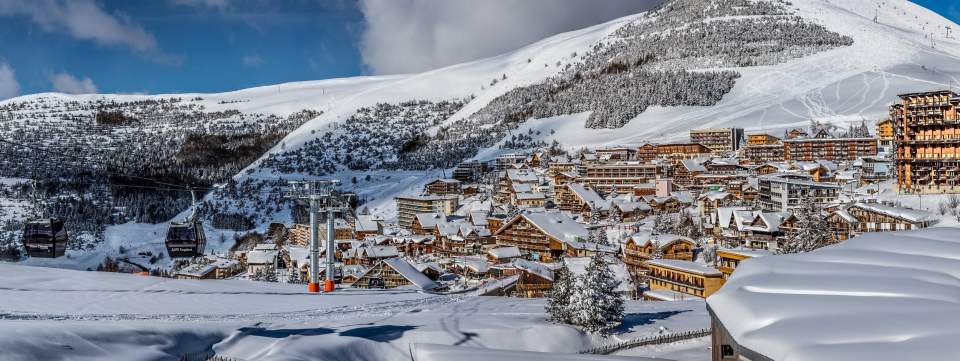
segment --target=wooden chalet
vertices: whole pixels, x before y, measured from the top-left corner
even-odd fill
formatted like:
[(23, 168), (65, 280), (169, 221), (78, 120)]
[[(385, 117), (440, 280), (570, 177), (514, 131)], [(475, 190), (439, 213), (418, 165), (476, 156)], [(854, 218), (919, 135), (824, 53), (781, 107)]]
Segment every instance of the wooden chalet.
[(356, 281), (352, 283), (352, 287), (363, 288), (391, 288), (412, 285), (424, 290), (431, 290), (437, 288), (438, 285), (406, 261), (400, 258), (387, 258), (379, 261), (364, 273), (358, 277)]
[(554, 280), (553, 269), (544, 264), (536, 262), (520, 259), (513, 261), (513, 265), (519, 275), (514, 291), (516, 296), (529, 298), (542, 297), (552, 288)]
[(649, 271), (645, 264), (656, 256), (661, 258), (692, 261), (695, 259), (694, 252), (696, 248), (696, 243), (692, 240), (688, 238), (676, 235), (666, 234), (653, 234), (649, 232), (642, 232), (633, 235), (627, 239), (622, 248), (622, 252), (621, 257), (633, 276), (640, 276), (645, 274)]
[(428, 183), (424, 187), (424, 194), (433, 195), (452, 195), (461, 194), (462, 190), (460, 181), (455, 179), (437, 179)]
[(535, 260), (549, 262), (561, 256), (567, 249), (567, 244), (588, 238), (587, 229), (581, 224), (560, 212), (534, 212), (532, 213), (521, 213), (513, 218), (496, 231), (495, 235), (497, 246), (515, 246), (524, 254)]

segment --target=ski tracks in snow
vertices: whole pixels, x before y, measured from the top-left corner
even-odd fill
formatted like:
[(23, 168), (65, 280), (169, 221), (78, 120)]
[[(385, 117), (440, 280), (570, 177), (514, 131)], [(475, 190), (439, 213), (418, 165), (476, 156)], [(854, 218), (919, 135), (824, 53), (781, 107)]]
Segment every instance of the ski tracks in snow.
[(0, 312), (0, 321), (6, 320), (27, 321), (146, 321), (183, 322), (222, 322), (245, 321), (259, 322), (293, 320), (299, 321), (314, 320), (333, 320), (351, 318), (383, 317), (420, 309), (461, 302), (462, 298), (443, 295), (437, 295), (420, 299), (382, 302), (314, 309), (267, 313), (231, 314), (202, 314), (182, 313), (160, 314), (116, 314), (44, 313)]

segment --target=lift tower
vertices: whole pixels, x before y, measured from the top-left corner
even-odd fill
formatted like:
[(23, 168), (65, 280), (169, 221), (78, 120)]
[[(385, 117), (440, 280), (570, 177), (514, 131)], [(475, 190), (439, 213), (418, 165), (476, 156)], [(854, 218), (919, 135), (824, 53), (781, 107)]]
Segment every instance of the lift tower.
[(317, 181), (290, 181), (290, 191), (284, 197), (304, 202), (308, 205), (310, 217), (310, 281), (308, 285), (308, 291), (314, 293), (319, 292), (319, 236), (318, 231), (320, 214), (325, 215), (327, 226), (326, 237), (326, 262), (324, 292), (332, 292), (335, 288), (335, 271), (334, 266), (335, 260), (334, 225), (337, 214), (347, 217), (352, 215), (349, 199), (338, 191), (339, 180), (321, 180)]

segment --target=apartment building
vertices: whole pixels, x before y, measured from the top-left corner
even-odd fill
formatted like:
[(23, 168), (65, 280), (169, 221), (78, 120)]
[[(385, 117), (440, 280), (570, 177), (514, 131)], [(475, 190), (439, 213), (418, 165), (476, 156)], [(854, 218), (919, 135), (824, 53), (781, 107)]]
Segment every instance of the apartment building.
[(806, 174), (784, 173), (776, 173), (765, 176), (761, 176), (758, 181), (759, 187), (758, 195), (760, 208), (767, 211), (789, 211), (802, 206), (804, 202), (811, 201), (821, 204), (836, 200), (839, 196), (841, 187), (837, 184), (814, 182), (812, 177)]
[(417, 214), (424, 213), (434, 213), (453, 214), (459, 206), (459, 198), (456, 196), (422, 195), (420, 196), (403, 196), (395, 197), (398, 211), (398, 225), (409, 228), (412, 224)]
[(650, 183), (656, 180), (658, 176), (663, 174), (663, 168), (658, 165), (636, 161), (622, 162), (600, 163), (590, 164), (586, 166), (584, 175), (577, 177), (577, 182), (588, 184), (595, 189), (605, 192), (608, 192), (616, 186), (620, 189), (629, 189), (638, 185)]
[(741, 128), (721, 128), (717, 129), (693, 129), (689, 131), (690, 142), (701, 144), (709, 148), (716, 153), (730, 153), (739, 149), (744, 140), (744, 130)]
[(898, 185), (901, 191), (916, 193), (955, 193), (960, 191), (958, 184), (960, 173), (960, 117), (957, 107), (960, 102), (960, 95), (948, 90), (930, 92), (901, 94), (901, 103), (892, 106), (890, 111), (895, 129), (897, 156), (896, 164), (898, 177)]
[(840, 138), (825, 136), (823, 137), (789, 139), (783, 141), (783, 148), (784, 160), (801, 161), (807, 161), (826, 160), (838, 162), (839, 161), (852, 161), (858, 158), (868, 156), (876, 156), (878, 151), (876, 138)]

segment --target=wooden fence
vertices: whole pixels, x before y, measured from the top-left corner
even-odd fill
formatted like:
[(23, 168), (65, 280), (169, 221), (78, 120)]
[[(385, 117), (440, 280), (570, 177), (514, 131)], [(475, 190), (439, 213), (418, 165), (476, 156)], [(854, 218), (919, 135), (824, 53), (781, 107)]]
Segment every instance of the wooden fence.
[(596, 347), (591, 349), (580, 351), (579, 354), (597, 354), (606, 355), (620, 350), (644, 346), (670, 343), (707, 336), (711, 334), (711, 329), (704, 329), (665, 334), (652, 335)]

